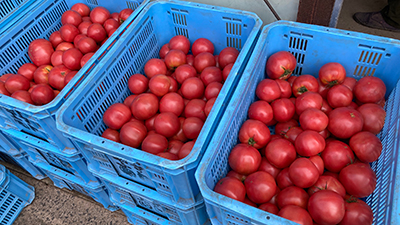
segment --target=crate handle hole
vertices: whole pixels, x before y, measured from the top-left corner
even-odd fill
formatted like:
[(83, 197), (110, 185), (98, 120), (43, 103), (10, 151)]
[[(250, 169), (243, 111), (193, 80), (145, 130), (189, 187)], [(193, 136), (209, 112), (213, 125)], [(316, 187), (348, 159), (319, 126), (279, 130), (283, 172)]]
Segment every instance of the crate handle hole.
[(126, 149), (124, 148), (124, 147), (120, 149), (122, 150)]
[(126, 185), (129, 185), (128, 181), (127, 183), (126, 181)]
[(145, 189), (142, 189), (142, 191), (145, 191)]
[(102, 141), (102, 144), (106, 143), (104, 142), (106, 141)]
[(270, 216), (267, 216), (266, 219), (269, 220), (270, 220)]

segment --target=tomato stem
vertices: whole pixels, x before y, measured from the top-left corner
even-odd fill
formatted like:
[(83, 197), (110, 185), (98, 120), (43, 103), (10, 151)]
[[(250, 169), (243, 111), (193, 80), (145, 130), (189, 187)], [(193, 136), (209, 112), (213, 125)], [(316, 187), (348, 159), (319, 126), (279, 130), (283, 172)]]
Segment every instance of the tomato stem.
[(284, 70), (284, 73), (279, 77), (285, 79), (286, 77), (292, 74), (292, 70), (286, 68), (282, 66), (281, 68)]
[(297, 89), (298, 93), (302, 94), (308, 91), (307, 87), (303, 86), (301, 86), (301, 87)]
[(255, 143), (256, 145), (256, 140), (255, 142), (254, 137), (250, 137), (252, 138), (249, 138), (248, 143), (249, 145), (254, 146)]

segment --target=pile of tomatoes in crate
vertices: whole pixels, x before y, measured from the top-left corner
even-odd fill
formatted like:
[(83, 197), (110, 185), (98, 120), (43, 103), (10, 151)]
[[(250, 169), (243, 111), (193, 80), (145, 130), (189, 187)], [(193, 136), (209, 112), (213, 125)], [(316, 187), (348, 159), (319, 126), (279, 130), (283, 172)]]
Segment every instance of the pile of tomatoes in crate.
[(64, 12), (61, 18), (62, 27), (50, 35), (49, 40), (43, 39), (37, 39), (32, 41), (29, 45), (28, 51), (29, 57), (32, 63), (26, 63), (21, 66), (16, 74), (6, 74), (0, 77), (0, 93), (31, 104), (38, 105), (44, 105), (51, 102), (93, 55), (127, 18), (132, 14), (133, 10), (128, 8), (123, 10), (119, 13), (110, 13), (105, 7), (97, 7), (92, 10), (86, 5), (82, 3), (77, 3), (71, 7), (71, 10)]
[[(385, 103), (386, 86), (382, 80), (376, 77), (364, 77), (358, 80), (346, 76), (346, 71), (341, 64), (333, 62), (325, 64), (321, 67), (317, 78), (310, 75), (290, 76), (296, 65), (296, 58), (288, 52), (282, 51), (269, 56), (266, 65), (266, 73), (269, 78), (262, 80), (256, 88), (256, 101), (251, 104), (248, 110), (248, 118), (242, 125), (238, 134), (239, 142), (231, 151), (228, 160), (231, 169), (226, 176), (217, 182), (214, 191), (239, 201), (304, 225), (323, 224), (372, 224), (373, 218), (372, 208), (360, 199), (372, 194), (376, 186), (376, 175), (368, 164), (377, 160), (382, 152), (382, 143), (376, 135), (381, 131), (384, 125), (386, 113), (382, 107)], [(274, 127), (276, 133), (271, 135), (269, 127)]]
[(239, 54), (237, 49), (230, 47), (224, 48), (218, 55), (214, 55), (214, 44), (206, 38), (200, 38), (191, 43), (185, 36), (179, 35), (170, 39), (169, 43), (162, 46), (159, 52), (160, 58), (149, 59), (144, 66), (144, 74), (135, 74), (130, 77), (127, 84), (132, 94), (125, 99), (124, 103), (115, 103), (106, 110), (103, 116), (103, 121), (109, 127), (103, 132), (102, 137), (133, 147), (158, 156), (172, 160), (178, 160), (184, 158), (190, 153), (199, 134), (215, 102), (217, 97)]

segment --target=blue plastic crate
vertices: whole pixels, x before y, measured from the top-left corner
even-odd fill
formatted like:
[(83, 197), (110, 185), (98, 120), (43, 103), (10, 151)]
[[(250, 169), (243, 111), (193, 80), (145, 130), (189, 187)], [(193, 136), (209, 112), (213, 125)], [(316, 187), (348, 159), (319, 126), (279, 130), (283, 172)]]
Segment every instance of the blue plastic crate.
[(19, 155), (24, 153), (24, 151), (14, 142), (13, 138), (10, 137), (6, 134), (1, 131), (0, 132), (0, 151), (8, 154), (13, 156), (15, 155)]
[(71, 190), (76, 191), (92, 198), (96, 201), (100, 203), (107, 209), (111, 211), (115, 211), (120, 209), (111, 202), (109, 197), (109, 193), (104, 184), (97, 182), (98, 183), (93, 182), (87, 183), (79, 177), (70, 174), (62, 170), (47, 164), (40, 163), (36, 165), (42, 169), (53, 182), (55, 186), (61, 188), (65, 188)]
[(30, 61), (27, 50), (31, 41), (40, 38), (48, 39), (51, 34), (62, 26), (61, 21), (61, 15), (76, 3), (81, 2), (86, 4), (92, 8), (96, 6), (104, 6), (111, 12), (118, 12), (123, 9), (128, 7), (136, 10), (118, 29), (93, 56), (52, 102), (43, 106), (35, 106), (4, 95), (0, 95), (0, 127), (5, 128), (11, 128), (24, 131), (42, 138), (61, 149), (74, 147), (72, 143), (59, 132), (56, 127), (55, 114), (59, 107), (63, 104), (70, 94), (74, 92), (79, 83), (86, 78), (97, 65), (106, 59), (107, 52), (111, 50), (115, 42), (132, 22), (139, 12), (150, 0), (120, 0), (116, 1), (100, 0), (46, 0), (44, 1), (34, 1), (38, 3), (33, 8), (25, 12), (24, 16), (5, 32), (0, 34), (0, 75), (11, 73), (16, 73), (20, 66)]
[(256, 100), (255, 90), (258, 83), (265, 78), (265, 66), (267, 58), (274, 53), (282, 50), (292, 52), (297, 59), (298, 64), (294, 75), (309, 74), (318, 76), (319, 68), (327, 62), (339, 62), (345, 67), (347, 76), (358, 79), (364, 76), (376, 76), (382, 79), (387, 87), (387, 99), (385, 107), (387, 113), (384, 130), (378, 135), (382, 139), (383, 149), (381, 157), (371, 165), (377, 176), (377, 184), (375, 192), (366, 198), (366, 202), (371, 206), (374, 214), (374, 224), (400, 224), (398, 194), (400, 182), (397, 178), (400, 174), (397, 165), (400, 159), (398, 155), (399, 143), (399, 135), (400, 83), (398, 83), (400, 72), (397, 68), (397, 63), (400, 59), (400, 41), (366, 34), (292, 22), (280, 21), (264, 27), (244, 74), (229, 104), (218, 128), (206, 152), (196, 173), (196, 178), (207, 207), (207, 211), (214, 224), (295, 224), (295, 223), (216, 193), (213, 190), (217, 181), (226, 176), (229, 170), (228, 159), (231, 150), (238, 142), (238, 131), (247, 117), (249, 105)]
[(27, 154), (25, 153), (17, 155), (10, 155), (6, 153), (3, 154), (5, 154), (12, 159), (15, 163), (14, 165), (16, 165), (24, 169), (25, 170), (35, 178), (39, 180), (43, 179), (47, 177), (45, 173), (31, 162), (30, 162), (28, 158), (29, 158)]
[(14, 175), (7, 169), (2, 165), (0, 165), (0, 224), (8, 225), (12, 224), (24, 207), (28, 205), (32, 202), (35, 197), (34, 187), (27, 184), (19, 178)]
[(9, 28), (13, 26), (13, 24), (20, 20), (22, 18), (23, 18), (27, 11), (31, 10), (38, 2), (39, 1), (29, 0), (0, 0), (0, 34), (4, 33)]
[(152, 222), (158, 224), (209, 224), (210, 222), (206, 210), (203, 199), (199, 199), (193, 204), (189, 206), (184, 206), (171, 200), (168, 197), (161, 195), (155, 191), (131, 181), (121, 177), (117, 177), (110, 173), (97, 174), (89, 165), (89, 170), (105, 184), (110, 193), (110, 199), (121, 208), (135, 214), (146, 221)]
[[(59, 111), (57, 115), (57, 128), (77, 146), (86, 156), (94, 170), (98, 172), (105, 171), (113, 174), (142, 184), (182, 204), (193, 204), (200, 193), (194, 177), (194, 173), (204, 152), (210, 138), (226, 106), (225, 103), (236, 86), (260, 31), (261, 21), (255, 14), (241, 11), (189, 2), (171, 1), (155, 1), (146, 6), (134, 22), (115, 44), (113, 50), (108, 53), (109, 59), (93, 70), (91, 78), (84, 81), (80, 87)], [(215, 54), (228, 46), (235, 47), (241, 51), (214, 105), (213, 109), (207, 119), (191, 153), (184, 159), (177, 161), (167, 160), (127, 146), (100, 137), (103, 131), (107, 128), (102, 119), (102, 115), (110, 105), (122, 101), (131, 94), (127, 85), (128, 78), (133, 74), (138, 73), (144, 74), (144, 65), (149, 59), (158, 57), (159, 49), (175, 35), (185, 35), (192, 42), (201, 37), (207, 38), (215, 44)]]
[(99, 181), (88, 171), (86, 159), (82, 155), (82, 154), (75, 149), (69, 149), (68, 153), (67, 151), (62, 151), (56, 147), (40, 139), (30, 135), (16, 130), (11, 129), (7, 130), (3, 130), (3, 133), (11, 137), (23, 150), (25, 152), (29, 155), (29, 159), (36, 165), (41, 164), (47, 164), (56, 167), (65, 171), (69, 173), (79, 177), (88, 183), (90, 182), (99, 183)]

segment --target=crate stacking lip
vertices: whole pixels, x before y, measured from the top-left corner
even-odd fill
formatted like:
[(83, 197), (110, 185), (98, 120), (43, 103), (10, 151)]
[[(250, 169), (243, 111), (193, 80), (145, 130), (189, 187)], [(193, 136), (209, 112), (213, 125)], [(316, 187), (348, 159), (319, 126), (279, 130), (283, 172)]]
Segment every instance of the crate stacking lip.
[(63, 170), (69, 173), (79, 177), (88, 183), (99, 183), (99, 181), (88, 171), (86, 161), (82, 154), (75, 149), (70, 149), (71, 151), (67, 153), (63, 152), (59, 149), (48, 143), (46, 141), (20, 131), (11, 129), (7, 130), (3, 130), (3, 132), (13, 138), (16, 143), (29, 155), (29, 159), (34, 165), (43, 164), (48, 164)]
[(63, 89), (55, 99), (49, 103), (43, 106), (35, 106), (4, 95), (0, 95), (0, 127), (5, 128), (11, 128), (27, 132), (47, 140), (52, 144), (60, 149), (69, 148), (74, 148), (71, 142), (62, 135), (56, 128), (55, 114), (58, 109), (70, 95), (98, 64), (107, 58), (107, 52), (111, 50), (115, 42), (127, 28), (138, 14), (150, 0), (120, 0), (116, 1), (100, 0), (84, 0), (80, 1), (74, 0), (45, 0), (43, 1), (33, 1), (38, 3), (31, 6), (35, 6), (24, 12), (24, 16), (5, 32), (0, 34), (0, 75), (11, 73), (16, 74), (20, 66), (31, 61), (28, 55), (28, 47), (31, 41), (40, 38), (48, 39), (50, 35), (61, 27), (61, 17), (64, 12), (70, 9), (73, 4), (81, 2), (86, 4), (92, 9), (97, 6), (103, 6), (111, 12), (118, 12), (125, 8), (137, 9), (132, 14), (96, 52), (92, 57), (85, 65)]
[(377, 176), (377, 184), (375, 192), (369, 196), (365, 200), (371, 207), (374, 214), (374, 224), (400, 224), (398, 194), (400, 181), (396, 179), (400, 174), (397, 166), (400, 160), (398, 156), (399, 142), (399, 123), (400, 85), (398, 81), (400, 76), (396, 62), (400, 61), (400, 42), (397, 40), (359, 33), (318, 26), (286, 21), (278, 21), (264, 27), (242, 78), (215, 133), (195, 175), (206, 204), (211, 221), (216, 224), (296, 224), (290, 221), (221, 195), (213, 191), (217, 181), (226, 176), (230, 168), (228, 164), (228, 157), (231, 150), (238, 142), (238, 132), (241, 126), (246, 119), (250, 104), (256, 100), (255, 90), (259, 82), (266, 78), (265, 69), (267, 58), (272, 54), (279, 51), (289, 51), (297, 58), (297, 65), (294, 75), (309, 74), (317, 76), (321, 66), (329, 62), (339, 62), (345, 67), (347, 76), (359, 79), (365, 76), (377, 76), (385, 82), (387, 88), (386, 115), (385, 127), (378, 136), (382, 140), (383, 148), (380, 158), (376, 162), (370, 163)]
[(0, 130), (0, 151), (1, 151), (8, 154), (13, 156), (18, 155), (25, 153), (21, 148), (21, 147), (17, 145), (17, 144), (12, 137), (9, 136), (5, 133)]
[(135, 217), (145, 221), (149, 224), (209, 224), (210, 222), (205, 207), (203, 199), (199, 199), (193, 204), (188, 206), (179, 204), (149, 188), (143, 186), (124, 178), (115, 176), (110, 173), (96, 173), (89, 165), (89, 170), (105, 184), (110, 193), (110, 199), (124, 211), (128, 218), (132, 217), (132, 214), (136, 214)]
[[(166, 196), (182, 204), (193, 204), (199, 194), (199, 190), (194, 178), (194, 173), (216, 125), (225, 108), (225, 103), (230, 96), (237, 83), (260, 31), (261, 21), (255, 14), (236, 10), (188, 2), (176, 1), (155, 1), (147, 5), (133, 23), (115, 44), (114, 49), (108, 53), (109, 60), (102, 63), (92, 71), (92, 76), (84, 81), (80, 87), (60, 109), (57, 113), (57, 128), (65, 134), (88, 159), (96, 172), (106, 171), (126, 178), (147, 186)], [(229, 46), (239, 49), (240, 53), (216, 101), (190, 154), (184, 159), (176, 161), (167, 160), (107, 139), (100, 137), (106, 126), (102, 120), (102, 116), (106, 109), (112, 104), (123, 101), (130, 93), (127, 84), (128, 78), (135, 73), (144, 74), (143, 67), (150, 58), (158, 58), (158, 53), (161, 47), (176, 35), (185, 35), (192, 43), (197, 39), (203, 37), (207, 38), (214, 43), (216, 53)]]
[(109, 193), (104, 184), (91, 182), (92, 183), (87, 183), (79, 177), (70, 174), (62, 170), (47, 164), (40, 163), (36, 165), (42, 169), (53, 182), (56, 187), (63, 188), (67, 188), (65, 189), (76, 191), (92, 198), (96, 201), (100, 203), (107, 209), (111, 211), (115, 211), (120, 209), (112, 203), (109, 198)]
[(34, 187), (29, 185), (13, 174), (7, 169), (2, 165), (0, 165), (0, 224), (11, 225), (15, 220), (18, 216), (22, 209), (31, 203), (35, 197), (35, 192)]

